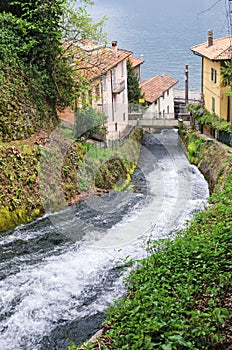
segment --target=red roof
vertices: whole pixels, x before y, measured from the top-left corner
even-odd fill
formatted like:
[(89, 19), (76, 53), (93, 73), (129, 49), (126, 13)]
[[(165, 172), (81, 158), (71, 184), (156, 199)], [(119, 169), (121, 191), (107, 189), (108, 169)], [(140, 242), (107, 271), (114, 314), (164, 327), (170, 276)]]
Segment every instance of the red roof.
[(205, 42), (201, 44), (192, 47), (191, 50), (195, 53), (201, 56), (203, 56), (210, 59), (211, 60), (225, 60), (232, 59), (232, 36), (229, 36), (221, 38), (214, 40), (213, 39), (213, 44), (210, 46), (208, 46), (208, 42)]
[(73, 69), (82, 74), (82, 77), (93, 80), (104, 74), (111, 69), (117, 66), (121, 62), (131, 56), (132, 51), (124, 50), (117, 48), (114, 50), (110, 47), (103, 46), (99, 46), (92, 44), (92, 47), (88, 42), (88, 45), (81, 45), (78, 43), (74, 44), (70, 44), (69, 47), (73, 54)]
[(143, 94), (144, 94), (145, 100), (150, 103), (154, 102), (158, 99), (168, 90), (176, 84), (179, 82), (175, 79), (165, 74), (163, 74), (151, 78), (141, 82), (140, 86)]
[(131, 62), (132, 67), (134, 68), (142, 64), (143, 62), (144, 64), (144, 60), (130, 56), (129, 58)]

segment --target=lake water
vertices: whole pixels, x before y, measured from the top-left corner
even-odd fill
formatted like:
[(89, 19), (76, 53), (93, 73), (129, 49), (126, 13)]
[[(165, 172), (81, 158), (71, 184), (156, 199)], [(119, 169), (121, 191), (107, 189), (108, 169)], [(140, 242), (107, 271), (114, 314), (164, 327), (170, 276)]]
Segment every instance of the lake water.
[(197, 0), (193, 1), (179, 0), (168, 0), (164, 1), (148, 0), (141, 1), (137, 0), (95, 0), (95, 4), (88, 10), (94, 19), (99, 19), (106, 15), (108, 19), (105, 25), (105, 30), (107, 33), (107, 39), (110, 44), (112, 40), (117, 40), (119, 48), (125, 49), (133, 51), (133, 56), (141, 58), (145, 60), (142, 66), (142, 80), (146, 79), (159, 74), (165, 73), (179, 80), (177, 87), (184, 87), (185, 77), (185, 64), (189, 64), (189, 87), (198, 90), (200, 89), (201, 63), (200, 57), (196, 56), (190, 51), (190, 47), (206, 41), (208, 30), (213, 30), (215, 39), (231, 34), (231, 30), (228, 19), (228, 0)]

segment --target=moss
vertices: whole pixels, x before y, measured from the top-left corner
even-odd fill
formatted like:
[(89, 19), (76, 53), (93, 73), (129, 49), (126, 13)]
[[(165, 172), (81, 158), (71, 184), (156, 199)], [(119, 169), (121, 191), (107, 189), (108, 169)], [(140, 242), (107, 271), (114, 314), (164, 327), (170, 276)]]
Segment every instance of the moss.
[[(61, 154), (59, 141), (55, 146), (49, 146), (44, 147), (28, 143), (28, 140), (14, 141), (7, 143), (0, 143), (0, 232), (10, 229), (18, 225), (29, 222), (44, 213), (43, 203), (49, 211), (55, 211), (67, 203), (73, 203), (79, 195), (88, 192), (92, 192), (97, 187), (108, 190), (114, 188), (121, 191), (130, 181), (130, 176), (134, 171), (140, 150), (141, 130), (136, 130), (132, 134), (130, 138), (118, 152), (106, 150), (93, 150), (92, 155), (90, 147), (78, 142), (73, 141), (66, 154)], [(41, 191), (43, 191), (43, 197), (41, 200)], [(88, 153), (90, 157), (85, 157)], [(94, 179), (92, 174), (96, 174)]]
[(190, 162), (197, 166), (202, 173), (205, 177), (209, 184), (210, 192), (213, 192), (216, 184), (218, 183), (219, 179), (224, 173), (228, 163), (229, 156), (228, 147), (223, 146), (212, 139), (210, 139), (199, 137), (199, 134), (195, 131), (185, 129), (184, 134), (181, 129), (179, 131), (181, 144), (183, 149), (187, 156)]
[(102, 164), (97, 172), (95, 179), (95, 185), (100, 188), (106, 189), (111, 189), (116, 188), (114, 187), (118, 185), (120, 187), (127, 177), (128, 172), (123, 162), (120, 158), (112, 158)]
[(4, 207), (6, 208), (0, 208), (0, 221), (1, 223), (0, 232), (6, 231), (11, 229), (19, 225), (28, 223), (32, 221), (43, 214), (43, 210), (42, 207), (33, 209), (34, 210), (29, 211), (27, 207), (23, 207), (17, 208), (16, 209), (12, 211), (9, 207)]

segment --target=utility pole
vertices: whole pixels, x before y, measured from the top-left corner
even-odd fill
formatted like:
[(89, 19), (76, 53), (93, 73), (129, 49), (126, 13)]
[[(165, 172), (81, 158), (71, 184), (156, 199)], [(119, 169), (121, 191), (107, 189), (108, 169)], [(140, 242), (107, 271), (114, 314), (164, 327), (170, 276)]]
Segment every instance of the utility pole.
[(188, 68), (188, 64), (186, 64), (185, 69), (185, 106), (187, 106), (189, 98), (188, 93), (189, 95), (188, 79), (188, 75), (189, 71)]

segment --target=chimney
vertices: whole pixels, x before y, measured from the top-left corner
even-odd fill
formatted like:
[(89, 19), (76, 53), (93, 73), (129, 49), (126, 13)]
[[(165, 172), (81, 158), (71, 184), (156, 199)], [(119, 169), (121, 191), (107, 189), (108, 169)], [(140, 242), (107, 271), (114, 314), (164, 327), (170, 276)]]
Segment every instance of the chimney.
[(214, 31), (210, 30), (208, 32), (208, 47), (212, 46), (213, 44), (213, 32)]
[(119, 56), (118, 55), (117, 48), (117, 41), (112, 41), (112, 51), (115, 57)]

